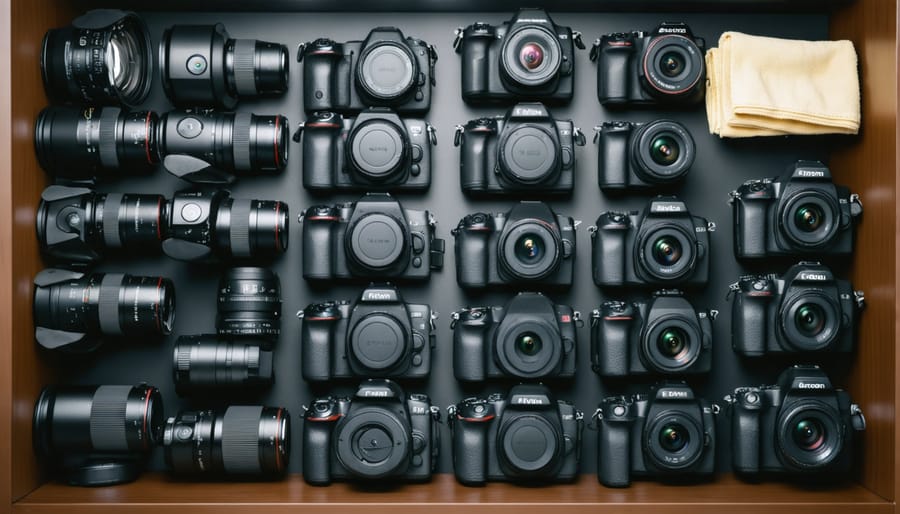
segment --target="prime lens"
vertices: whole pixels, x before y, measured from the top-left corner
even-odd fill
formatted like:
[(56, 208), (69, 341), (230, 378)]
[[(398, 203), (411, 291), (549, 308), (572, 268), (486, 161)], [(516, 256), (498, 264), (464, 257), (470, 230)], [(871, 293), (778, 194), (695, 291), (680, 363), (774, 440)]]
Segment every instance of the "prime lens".
[(273, 353), (264, 349), (264, 342), (245, 339), (223, 340), (214, 335), (180, 336), (175, 345), (173, 355), (174, 380), (178, 394), (186, 394), (192, 391), (208, 391), (215, 388), (226, 387), (236, 388), (241, 387), (259, 388), (271, 385), (274, 380)]
[(280, 333), (281, 301), (280, 281), (277, 275), (267, 268), (255, 267), (238, 267), (229, 269), (220, 280), (218, 289), (217, 330), (220, 335), (243, 336), (257, 336), (276, 339)]

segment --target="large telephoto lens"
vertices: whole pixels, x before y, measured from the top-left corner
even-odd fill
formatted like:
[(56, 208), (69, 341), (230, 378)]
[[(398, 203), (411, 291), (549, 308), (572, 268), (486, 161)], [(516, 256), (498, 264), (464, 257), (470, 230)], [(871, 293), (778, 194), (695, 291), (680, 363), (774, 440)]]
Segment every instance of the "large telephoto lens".
[(231, 406), (223, 414), (212, 411), (185, 411), (167, 420), (163, 435), (166, 463), (175, 473), (187, 475), (231, 475), (275, 478), (284, 473), (288, 466), (290, 429), (290, 417), (288, 411), (282, 408), (255, 406)]
[(73, 21), (72, 26), (49, 30), (44, 37), (41, 54), (41, 69), (47, 95), (58, 100), (91, 104), (136, 106), (145, 100), (150, 90), (153, 63), (150, 36), (145, 24), (135, 13), (116, 10), (103, 9), (91, 11)]
[(175, 25), (164, 32), (160, 47), (160, 68), (162, 81), (167, 95), (176, 105), (187, 107), (200, 106), (219, 106), (229, 109), (234, 108), (238, 99), (262, 95), (283, 93), (287, 88), (289, 73), (288, 51), (284, 45), (255, 40), (230, 38), (222, 24), (210, 25)]
[(36, 121), (34, 139), (36, 154), (42, 168), (55, 177), (74, 179), (89, 179), (105, 173), (118, 172), (124, 175), (134, 172), (148, 172), (160, 161), (156, 137), (158, 117), (153, 111), (126, 112), (116, 107), (95, 108), (91, 107), (80, 108), (55, 106), (46, 108), (40, 113)]
[(62, 468), (66, 480), (77, 485), (106, 485), (134, 480), (141, 467), (136, 465), (157, 443), (161, 435), (164, 417), (161, 395), (153, 386), (102, 385), (87, 386), (45, 387), (36, 403), (33, 416), (33, 441), (35, 453), (45, 462)]
[(41, 272), (35, 279), (33, 311), (36, 329), (36, 339), (44, 347), (50, 349), (76, 348), (71, 346), (81, 342), (88, 336), (150, 337), (171, 334), (175, 312), (175, 289), (172, 281), (162, 277), (146, 277), (117, 273), (96, 273), (85, 275), (64, 270), (49, 269)]
[(220, 335), (245, 336), (257, 336), (276, 339), (280, 333), (281, 301), (280, 281), (277, 275), (267, 268), (253, 267), (230, 268), (219, 282), (217, 320), (217, 330)]
[(175, 345), (173, 356), (174, 378), (177, 392), (182, 395), (195, 391), (208, 391), (222, 387), (249, 387), (258, 388), (271, 385), (274, 379), (272, 351), (263, 350), (266, 342), (249, 339), (221, 340), (215, 335), (180, 336)]
[(271, 255), (283, 253), (288, 247), (288, 206), (279, 201), (236, 199), (229, 198), (221, 202), (216, 220), (215, 231), (219, 248), (229, 249), (232, 256), (244, 258), (259, 255)]

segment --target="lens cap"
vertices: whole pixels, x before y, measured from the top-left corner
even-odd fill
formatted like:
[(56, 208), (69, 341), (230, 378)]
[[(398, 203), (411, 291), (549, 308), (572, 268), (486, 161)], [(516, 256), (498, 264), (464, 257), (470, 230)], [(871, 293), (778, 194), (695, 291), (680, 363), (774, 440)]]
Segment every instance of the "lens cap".
[(383, 42), (371, 48), (362, 55), (358, 67), (358, 78), (366, 93), (379, 100), (392, 100), (407, 92), (414, 85), (414, 66), (413, 59), (408, 50), (395, 43)]
[(525, 125), (513, 129), (500, 144), (502, 149), (500, 153), (501, 163), (501, 169), (509, 173), (510, 179), (516, 182), (526, 184), (534, 184), (545, 180), (559, 168), (559, 150), (550, 134), (543, 128), (531, 125)]
[(377, 479), (392, 475), (402, 465), (409, 462), (410, 442), (410, 427), (384, 408), (376, 406), (367, 406), (350, 413), (336, 429), (337, 457), (341, 464), (355, 476), (366, 479)]
[(398, 361), (405, 355), (408, 340), (406, 332), (397, 320), (391, 316), (383, 314), (371, 314), (360, 321), (353, 327), (350, 337), (351, 348), (354, 360), (370, 371), (384, 372), (397, 365)]
[(390, 178), (400, 167), (407, 153), (406, 139), (400, 129), (392, 123), (373, 120), (353, 129), (349, 135), (348, 140), (351, 158), (354, 168), (367, 178), (374, 181), (383, 181)]
[(405, 242), (405, 234), (399, 223), (391, 217), (383, 214), (373, 213), (364, 217), (357, 222), (348, 235), (349, 239), (351, 254), (359, 264), (369, 269), (382, 270), (396, 263), (403, 253)]
[(499, 435), (502, 442), (503, 455), (508, 464), (518, 472), (525, 475), (535, 475), (547, 470), (557, 457), (561, 449), (558, 432), (545, 417), (534, 415), (523, 415), (508, 423)]

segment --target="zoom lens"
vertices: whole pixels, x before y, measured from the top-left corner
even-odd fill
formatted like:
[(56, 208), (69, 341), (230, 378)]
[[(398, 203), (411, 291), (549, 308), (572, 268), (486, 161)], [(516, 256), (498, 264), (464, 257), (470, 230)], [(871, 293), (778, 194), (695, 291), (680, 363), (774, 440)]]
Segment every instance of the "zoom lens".
[(776, 437), (777, 449), (786, 465), (802, 470), (823, 468), (828, 465), (840, 454), (844, 444), (843, 430), (840, 428), (843, 421), (833, 407), (815, 400), (802, 400), (783, 408), (776, 425), (777, 433)]
[(695, 142), (685, 126), (679, 123), (668, 120), (658, 120), (642, 125), (632, 137), (630, 153), (636, 174), (644, 181), (650, 184), (670, 184), (683, 178), (690, 170), (696, 154)]
[(549, 299), (537, 293), (520, 293), (507, 304), (506, 313), (496, 331), (493, 344), (493, 358), (502, 373), (513, 377), (530, 379), (546, 377), (559, 371), (565, 354), (563, 338), (559, 326), (552, 321), (556, 319), (556, 307)]
[(798, 328), (804, 335), (813, 337), (821, 333), (825, 326), (825, 314), (819, 305), (812, 304), (806, 304), (799, 308), (795, 316), (795, 322)]
[(35, 285), (33, 311), (38, 342), (47, 349), (62, 349), (80, 342), (87, 336), (147, 337), (171, 334), (175, 313), (175, 289), (171, 280), (160, 277), (143, 277), (117, 273), (95, 273), (88, 275), (62, 270), (49, 269), (41, 272), (35, 279)]
[(280, 281), (277, 275), (267, 268), (251, 267), (230, 268), (220, 280), (218, 291), (217, 330), (220, 335), (245, 336), (259, 336), (269, 338), (277, 338), (280, 333), (281, 299)]
[(187, 475), (226, 475), (275, 477), (284, 473), (288, 466), (290, 451), (290, 419), (288, 411), (282, 408), (255, 406), (230, 406), (222, 414), (211, 410), (199, 411), (184, 411), (166, 421), (163, 436), (166, 463), (175, 473)]
[(60, 101), (70, 101), (98, 105), (121, 104), (132, 107), (143, 102), (149, 93), (151, 83), (152, 61), (150, 36), (146, 26), (136, 13), (105, 9), (91, 11), (73, 21), (73, 26), (47, 31), (43, 41), (41, 55), (41, 68), (45, 88), (49, 96)]
[(662, 97), (677, 97), (691, 94), (698, 87), (702, 87), (701, 80), (705, 73), (705, 64), (703, 54), (697, 45), (690, 39), (684, 36), (675, 34), (668, 34), (655, 37), (649, 42), (644, 53), (641, 65), (643, 70), (642, 76), (645, 88), (650, 94)]
[(662, 136), (654, 140), (651, 144), (650, 152), (653, 159), (657, 164), (666, 165), (670, 165), (677, 161), (680, 151), (678, 144), (672, 137)]
[(91, 179), (105, 172), (129, 173), (150, 171), (159, 161), (158, 147), (156, 139), (158, 116), (151, 111), (126, 112), (116, 107), (95, 108), (47, 107), (39, 114), (35, 127), (34, 141), (37, 157), (41, 167), (55, 177), (74, 179)]
[(283, 93), (287, 88), (289, 73), (289, 63), (287, 49), (284, 45), (255, 40), (230, 38), (222, 24), (210, 25), (175, 25), (164, 32), (160, 46), (160, 66), (162, 81), (166, 94), (175, 105), (187, 107), (202, 106), (219, 106), (232, 110), (239, 99), (262, 95)]
[(216, 222), (216, 233), (221, 248), (229, 248), (232, 255), (236, 257), (250, 257), (255, 255), (283, 253), (287, 249), (288, 241), (287, 221), (288, 215), (288, 205), (278, 201), (228, 199), (222, 203)]
[(551, 274), (559, 265), (561, 252), (559, 238), (556, 233), (540, 221), (526, 219), (512, 225), (509, 229), (505, 230), (500, 242), (500, 259), (506, 271), (519, 280), (539, 280)]
[(264, 350), (266, 342), (242, 339), (233, 341), (221, 340), (214, 335), (180, 336), (175, 345), (173, 357), (174, 378), (177, 391), (182, 395), (195, 390), (207, 391), (221, 387), (250, 387), (257, 388), (271, 385), (274, 380), (273, 359), (271, 351)]
[(134, 480), (139, 472), (139, 458), (148, 454), (158, 441), (163, 423), (163, 409), (161, 395), (155, 387), (145, 385), (135, 386), (102, 385), (86, 386), (44, 387), (35, 405), (33, 417), (33, 441), (35, 453), (44, 461), (61, 467), (70, 483), (78, 485), (106, 485)]
[(673, 423), (664, 426), (660, 431), (659, 436), (659, 441), (660, 445), (665, 451), (674, 453), (682, 450), (688, 443), (690, 438), (686, 429), (678, 423)]
[[(647, 329), (641, 340), (641, 348), (642, 358), (647, 366), (660, 373), (668, 374), (677, 373), (683, 373), (695, 364), (700, 355), (701, 349), (701, 334), (696, 322), (696, 317), (692, 320), (688, 315), (670, 314), (659, 316), (652, 315), (653, 310), (647, 321)], [(689, 316), (697, 316), (694, 312)]]
[(506, 35), (501, 52), (501, 68), (504, 78), (516, 86), (526, 88), (533, 88), (542, 86), (557, 78), (562, 61), (562, 51), (556, 34), (545, 27), (540, 25), (526, 25)]

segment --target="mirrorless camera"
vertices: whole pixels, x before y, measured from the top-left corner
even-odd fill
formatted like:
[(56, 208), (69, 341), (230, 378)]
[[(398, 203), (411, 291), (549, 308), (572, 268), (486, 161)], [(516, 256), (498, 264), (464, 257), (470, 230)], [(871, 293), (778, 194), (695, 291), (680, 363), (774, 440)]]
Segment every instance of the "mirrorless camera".
[(854, 227), (862, 213), (862, 207), (857, 194), (851, 194), (848, 188), (833, 184), (829, 168), (817, 161), (798, 161), (780, 178), (746, 181), (738, 190), (731, 193), (735, 227), (735, 253), (738, 258), (755, 258), (786, 255), (847, 256), (852, 255), (855, 231)]
[(601, 214), (591, 232), (593, 247), (593, 280), (600, 287), (639, 286), (703, 286), (709, 279), (710, 253), (709, 233), (716, 227), (704, 218), (690, 215), (685, 204), (674, 197), (659, 196), (650, 202), (642, 212), (632, 211), (628, 213), (610, 211)]
[(303, 477), (309, 483), (315, 485), (328, 485), (334, 480), (374, 481), (387, 479), (420, 482), (429, 481), (436, 465), (440, 446), (438, 426), (441, 414), (425, 394), (405, 395), (402, 389), (391, 381), (370, 379), (360, 385), (353, 398), (333, 397), (317, 399), (307, 408), (303, 430)]
[(481, 382), (487, 378), (512, 377), (527, 379), (538, 379), (552, 377), (570, 378), (574, 376), (577, 350), (576, 325), (580, 320), (580, 314), (569, 306), (556, 304), (542, 294), (524, 292), (516, 295), (504, 306), (466, 308), (453, 314), (454, 344), (454, 375), (460, 381)]
[(535, 100), (565, 102), (572, 100), (574, 86), (575, 48), (584, 49), (580, 32), (572, 31), (570, 27), (556, 25), (545, 11), (540, 9), (520, 9), (514, 17), (498, 26), (480, 22), (458, 29), (454, 47), (461, 56), (461, 72), (462, 96), (465, 102), (478, 103), (514, 100)]
[(506, 213), (487, 214), (477, 213), (466, 215), (452, 232), (456, 239), (455, 248), (457, 267), (457, 280), (460, 286), (466, 288), (482, 288), (493, 285), (537, 284), (551, 286), (571, 286), (574, 276), (574, 263), (576, 251), (575, 224), (573, 218), (557, 214), (544, 202), (522, 201)]
[(431, 366), (431, 351), (435, 344), (434, 323), (436, 315), (428, 305), (405, 303), (398, 290), (389, 284), (379, 285), (372, 284), (363, 291), (354, 304), (345, 301), (310, 304), (302, 313), (301, 344), (302, 375), (306, 381), (326, 381), (336, 378), (364, 377), (423, 378), (429, 374)]
[(437, 57), (436, 48), (419, 39), (407, 37), (396, 27), (377, 27), (369, 32), (365, 40), (339, 43), (324, 37), (299, 46), (298, 61), (303, 61), (304, 73), (304, 108), (309, 113), (317, 111), (333, 111), (345, 114), (356, 113), (370, 106), (390, 107), (403, 114), (422, 115), (429, 110), (431, 102), (431, 89), (435, 83), (434, 67)]
[(717, 406), (695, 396), (691, 388), (683, 382), (661, 382), (647, 394), (637, 394), (630, 397), (617, 396), (604, 399), (595, 415), (598, 421), (598, 479), (606, 487), (628, 487), (632, 477), (653, 477), (671, 481), (711, 477), (714, 471), (716, 438), (714, 414), (719, 410)]
[(368, 193), (356, 202), (333, 205), (318, 205), (309, 208), (301, 218), (303, 225), (303, 275), (307, 280), (360, 279), (388, 278), (414, 280), (427, 280), (432, 269), (438, 270), (443, 267), (444, 240), (434, 237), (436, 222), (428, 211), (406, 209), (387, 193)]
[(601, 103), (607, 105), (650, 104), (693, 105), (702, 101), (705, 88), (705, 40), (694, 36), (685, 23), (663, 23), (650, 33), (641, 31), (608, 34), (595, 41), (590, 54), (591, 60), (597, 61), (598, 96)]
[(855, 432), (865, 431), (865, 419), (858, 405), (852, 404), (847, 391), (834, 388), (826, 374), (817, 366), (792, 366), (780, 375), (776, 385), (756, 387), (741, 387), (725, 399), (729, 402), (732, 418), (732, 457), (734, 470), (741, 474), (753, 476), (764, 474), (792, 476), (799, 479), (819, 480), (840, 477), (848, 473), (851, 467)]
[(314, 191), (349, 190), (369, 190), (424, 191), (430, 186), (432, 167), (431, 147), (437, 144), (434, 127), (422, 119), (402, 118), (389, 108), (371, 108), (361, 112), (356, 118), (342, 118), (339, 114), (322, 111), (313, 113), (294, 136), (295, 141), (302, 136), (303, 158), (303, 183), (305, 188)]
[(519, 103), (508, 111), (505, 116), (471, 120), (464, 126), (457, 126), (454, 144), (460, 147), (460, 174), (462, 191), (468, 193), (540, 192), (545, 194), (554, 193), (572, 193), (574, 186), (575, 160), (575, 145), (584, 146), (584, 136), (571, 120), (555, 120), (545, 106), (539, 103)]
[(554, 399), (548, 387), (537, 384), (522, 384), (510, 389), (508, 396), (496, 393), (484, 398), (468, 398), (448, 408), (448, 423), (451, 429), (454, 471), (458, 481), (466, 485), (479, 485), (489, 481), (528, 482), (540, 483), (573, 481), (577, 478), (580, 456), (581, 437), (583, 425), (583, 413), (568, 402)]
[(696, 153), (694, 140), (684, 125), (670, 120), (658, 120), (646, 123), (637, 123), (624, 121), (606, 122), (595, 128), (594, 142), (599, 144), (599, 155), (598, 176), (600, 188), (604, 190), (637, 190), (664, 187), (679, 182), (685, 178), (693, 163)]
[(781, 277), (774, 275), (751, 275), (743, 277), (730, 287), (734, 297), (732, 321), (732, 343), (735, 351), (748, 356), (759, 356), (774, 353), (850, 352), (854, 345), (857, 315), (864, 305), (864, 294), (860, 291), (854, 291), (849, 281), (836, 279), (829, 268), (817, 262), (802, 262), (793, 266)]
[(677, 290), (656, 291), (650, 299), (631, 303), (618, 300), (605, 301), (600, 308), (592, 313), (591, 345), (592, 349), (592, 367), (601, 377), (619, 377), (648, 374), (685, 374), (708, 373), (711, 368), (713, 343), (712, 323), (717, 315), (718, 311), (699, 311)]

